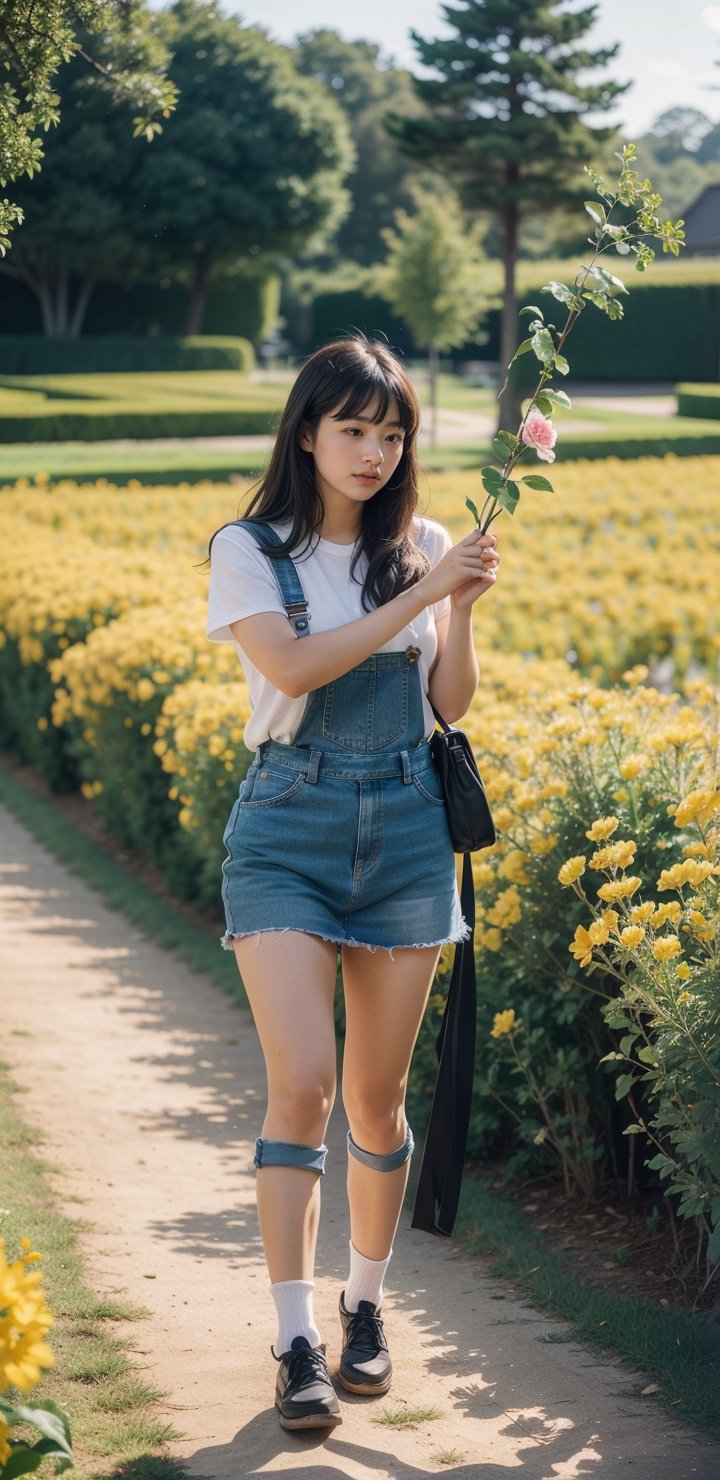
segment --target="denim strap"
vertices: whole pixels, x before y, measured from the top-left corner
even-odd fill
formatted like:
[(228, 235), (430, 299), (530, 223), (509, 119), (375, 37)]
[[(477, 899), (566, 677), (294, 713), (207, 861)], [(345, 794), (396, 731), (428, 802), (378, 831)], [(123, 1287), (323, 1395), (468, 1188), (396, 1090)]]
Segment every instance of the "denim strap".
[[(309, 634), (310, 616), (307, 600), (294, 563), (288, 555), (277, 558), (268, 557), (280, 590), (281, 597), (286, 608), (288, 618), (297, 636), (301, 637)], [(272, 527), (260, 521), (246, 519), (229, 522), (245, 529), (253, 536), (262, 552), (267, 554), (269, 546), (279, 546), (285, 543)]]
[(268, 1140), (257, 1137), (254, 1164), (257, 1168), (272, 1166), (283, 1166), (315, 1171), (324, 1176), (326, 1156), (328, 1148), (323, 1144), (319, 1149), (304, 1144), (288, 1143), (280, 1141)]
[(395, 1150), (386, 1154), (368, 1152), (359, 1147), (353, 1139), (350, 1130), (347, 1135), (347, 1152), (364, 1165), (374, 1170), (382, 1172), (391, 1172), (403, 1166), (411, 1157), (414, 1147), (414, 1140), (412, 1130), (408, 1124), (404, 1142)]

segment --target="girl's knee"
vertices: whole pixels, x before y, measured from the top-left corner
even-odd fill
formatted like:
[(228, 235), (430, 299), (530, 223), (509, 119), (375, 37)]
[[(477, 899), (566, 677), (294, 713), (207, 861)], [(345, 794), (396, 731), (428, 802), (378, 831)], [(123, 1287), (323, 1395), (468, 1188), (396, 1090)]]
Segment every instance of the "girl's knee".
[(306, 1077), (285, 1075), (276, 1085), (270, 1084), (265, 1135), (272, 1134), (275, 1138), (310, 1145), (320, 1145), (324, 1138), (335, 1097), (335, 1082), (318, 1076)]
[(395, 1149), (401, 1144), (406, 1133), (406, 1120), (403, 1094), (398, 1090), (393, 1093), (359, 1092), (343, 1086), (343, 1101), (353, 1139), (357, 1144), (367, 1151), (385, 1154)]

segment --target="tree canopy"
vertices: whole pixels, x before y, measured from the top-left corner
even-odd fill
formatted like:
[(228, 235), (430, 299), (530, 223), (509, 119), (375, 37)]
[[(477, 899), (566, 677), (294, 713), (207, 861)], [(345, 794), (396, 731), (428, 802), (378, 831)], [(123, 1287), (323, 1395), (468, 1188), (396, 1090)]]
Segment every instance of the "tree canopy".
[(171, 8), (156, 15), (157, 30), (173, 56), (168, 73), (184, 101), (143, 161), (138, 182), (143, 208), (143, 235), (169, 269), (193, 281), (189, 333), (199, 332), (204, 301), (212, 274), (225, 266), (274, 253), (288, 255), (334, 231), (350, 203), (341, 183), (354, 161), (349, 131), (341, 109), (323, 87), (295, 72), (289, 50), (271, 42), (262, 31), (242, 26), (236, 18), (222, 16), (217, 0), (177, 0)]
[[(149, 54), (143, 20), (146, 0), (44, 0), (41, 8), (32, 0), (0, 0), (0, 64), (4, 77), (0, 91), (0, 186), (27, 176), (32, 177), (40, 170), (45, 154), (41, 133), (57, 125), (60, 117), (60, 97), (55, 89), (57, 74), (76, 55), (102, 79), (111, 100), (129, 102), (135, 111), (134, 130), (150, 138), (162, 128), (158, 118), (170, 116), (177, 93), (164, 74), (168, 55), (157, 42)], [(22, 221), (22, 207), (6, 198), (0, 202), (0, 254), (7, 252), (13, 227)]]
[[(580, 166), (590, 161), (609, 131), (587, 126), (584, 114), (609, 109), (627, 86), (608, 80), (581, 83), (578, 75), (606, 65), (617, 54), (617, 46), (590, 51), (580, 43), (597, 16), (596, 4), (575, 12), (560, 9), (565, 0), (457, 0), (441, 8), (452, 35), (426, 39), (412, 31), (420, 62), (431, 75), (414, 78), (415, 90), (427, 109), (426, 116), (410, 119), (391, 114), (388, 127), (412, 157), (439, 171), (455, 185), (467, 210), (495, 213), (501, 224), (505, 282), (501, 334), (501, 375), (517, 344), (517, 306), (515, 284), (519, 221), (523, 215), (582, 200)], [(518, 399), (511, 385), (506, 392), (506, 403)], [(505, 405), (511, 420), (515, 408)]]

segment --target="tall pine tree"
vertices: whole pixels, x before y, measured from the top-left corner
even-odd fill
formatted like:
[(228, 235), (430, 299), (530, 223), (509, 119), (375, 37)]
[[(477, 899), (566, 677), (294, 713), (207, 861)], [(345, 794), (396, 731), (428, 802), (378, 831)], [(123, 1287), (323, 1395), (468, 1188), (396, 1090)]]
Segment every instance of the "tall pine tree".
[[(578, 44), (595, 22), (597, 3), (575, 11), (562, 10), (565, 0), (458, 0), (441, 8), (453, 35), (428, 39), (411, 32), (422, 65), (435, 75), (414, 79), (414, 85), (429, 114), (415, 119), (389, 114), (386, 125), (408, 153), (453, 181), (467, 210), (494, 213), (500, 220), (504, 277), (500, 356), (502, 381), (518, 340), (516, 277), (519, 223), (523, 215), (581, 201), (588, 192), (579, 169), (595, 156), (614, 130), (588, 126), (582, 116), (608, 110), (629, 85), (605, 80), (594, 85), (579, 83), (577, 74), (606, 65), (617, 53), (618, 45), (591, 51)], [(506, 426), (517, 422), (518, 394), (511, 384), (501, 397), (500, 422)]]

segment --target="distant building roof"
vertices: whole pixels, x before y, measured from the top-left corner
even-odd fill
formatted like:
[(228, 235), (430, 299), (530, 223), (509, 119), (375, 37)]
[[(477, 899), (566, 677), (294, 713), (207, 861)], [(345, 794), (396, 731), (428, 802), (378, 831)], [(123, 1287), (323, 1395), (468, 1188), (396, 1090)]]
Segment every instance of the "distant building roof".
[(720, 255), (720, 184), (708, 185), (685, 212), (685, 236), (687, 253), (691, 255)]

